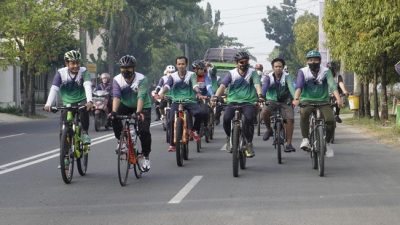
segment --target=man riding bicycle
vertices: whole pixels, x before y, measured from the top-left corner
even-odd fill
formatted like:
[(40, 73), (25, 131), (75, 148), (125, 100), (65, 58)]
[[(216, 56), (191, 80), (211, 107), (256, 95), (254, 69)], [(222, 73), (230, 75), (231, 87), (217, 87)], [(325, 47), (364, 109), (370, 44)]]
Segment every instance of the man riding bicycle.
[(142, 74), (135, 71), (137, 61), (134, 56), (126, 55), (119, 60), (120, 72), (122, 72), (113, 78), (113, 100), (112, 111), (110, 116), (113, 121), (113, 129), (115, 137), (118, 141), (117, 150), (119, 146), (119, 141), (123, 126), (122, 121), (116, 118), (117, 115), (130, 115), (135, 113), (139, 116), (138, 131), (139, 131), (138, 135), (140, 139), (142, 150), (142, 156), (138, 157), (139, 161), (139, 165), (144, 172), (150, 170), (150, 162), (149, 155), (151, 151), (151, 142), (152, 142), (150, 130), (151, 116), (151, 100), (147, 92), (148, 88), (148, 79)]
[[(156, 88), (152, 93), (153, 98), (155, 96), (156, 96), (167, 82), (168, 79), (171, 75), (173, 73), (176, 71), (175, 67), (172, 65), (167, 65), (164, 71), (164, 76), (161, 77)], [(162, 98), (158, 106), (160, 115), (164, 116), (165, 118), (165, 110), (164, 110), (167, 105), (167, 100)], [(167, 96), (168, 98), (168, 95)]]
[[(89, 122), (89, 110), (93, 107), (91, 83), (90, 75), (85, 67), (80, 66), (81, 55), (78, 51), (72, 50), (64, 54), (65, 67), (58, 70), (57, 71), (52, 84), (48, 98), (44, 107), (44, 110), (49, 112), (51, 111), (51, 107), (55, 100), (59, 91), (64, 105), (70, 104), (73, 105), (77, 105), (80, 103), (85, 103), (87, 110), (83, 110), (80, 114), (80, 118), (82, 126), (82, 140), (83, 144), (90, 144), (91, 140), (88, 134)], [(61, 135), (61, 127), (66, 119), (67, 114), (67, 110), (62, 110), (60, 118), (60, 137)]]
[[(342, 95), (348, 96), (349, 94), (345, 86), (343, 78), (340, 74), (337, 74), (337, 68), (338, 70), (336, 63), (332, 61), (333, 62), (328, 62), (327, 66), (331, 71), (335, 82), (337, 86), (337, 89), (340, 95), (344, 94)], [(338, 123), (342, 123), (342, 121), (340, 117), (339, 118), (340, 112), (340, 108), (337, 103), (336, 101), (334, 106), (335, 108), (335, 121)]]
[(295, 90), (292, 77), (288, 73), (282, 72), (285, 65), (285, 61), (281, 58), (276, 58), (272, 60), (271, 65), (274, 71), (264, 76), (263, 75), (262, 90), (263, 96), (266, 96), (267, 105), (263, 107), (261, 115), (265, 123), (267, 130), (262, 137), (264, 141), (268, 140), (273, 134), (273, 132), (270, 123), (271, 123), (270, 118), (273, 112), (278, 108), (280, 108), (285, 121), (284, 128), (285, 126), (286, 140), (287, 142), (284, 151), (287, 152), (293, 152), (296, 150), (292, 145), (292, 139), (294, 127), (294, 111), (291, 105)]
[(226, 106), (223, 121), (223, 125), (227, 138), (226, 151), (231, 152), (230, 140), (231, 130), (231, 120), (233, 119), (235, 111), (235, 107), (240, 106), (242, 109), (242, 113), (244, 117), (243, 129), (247, 144), (245, 151), (245, 155), (250, 158), (255, 156), (252, 142), (254, 134), (254, 126), (253, 122), (256, 114), (256, 110), (255, 105), (257, 101), (263, 101), (262, 92), (260, 82), (260, 77), (254, 69), (250, 68), (249, 59), (249, 53), (242, 51), (233, 56), (238, 68), (229, 71), (229, 74), (224, 77), (222, 82), (215, 95), (214, 100), (223, 94), (226, 88), (229, 88), (227, 99), (228, 106)]
[[(317, 50), (312, 50), (307, 53), (306, 57), (308, 66), (302, 68), (298, 71), (296, 85), (296, 90), (293, 103), (296, 106), (301, 103), (305, 105), (305, 107), (301, 108), (300, 115), (300, 121), (301, 131), (303, 139), (300, 148), (306, 151), (310, 151), (310, 145), (308, 137), (309, 127), (309, 117), (314, 107), (306, 104), (308, 103), (321, 104), (330, 102), (329, 92), (333, 93), (339, 106), (342, 107), (343, 104), (338, 92), (336, 85), (333, 79), (332, 72), (327, 68), (321, 65), (321, 55)], [(326, 157), (333, 157), (334, 153), (332, 147), (330, 146), (330, 142), (333, 136), (334, 128), (334, 119), (332, 107), (330, 105), (320, 106), (320, 111), (322, 112), (326, 125)]]
[[(183, 101), (184, 108), (188, 111), (191, 116), (188, 117), (188, 128), (191, 130), (190, 133), (193, 138), (196, 142), (200, 141), (199, 133), (201, 124), (206, 117), (208, 112), (203, 110), (197, 103), (196, 98), (201, 98), (203, 97), (199, 91), (198, 87), (194, 87), (197, 85), (196, 76), (193, 72), (186, 70), (188, 62), (187, 58), (183, 56), (176, 57), (176, 66), (178, 71), (174, 73), (168, 78), (167, 82), (161, 90), (158, 98), (163, 98), (165, 93), (169, 91), (172, 102), (170, 109), (170, 117), (167, 125), (167, 129), (171, 129), (169, 141), (170, 141), (170, 145), (168, 151), (173, 152), (176, 150), (175, 145), (173, 142), (173, 128), (175, 112), (178, 110), (179, 103)], [(192, 127), (192, 115), (195, 119), (194, 123)]]
[[(217, 93), (216, 92), (221, 82), (221, 77), (219, 76), (217, 76), (217, 68), (213, 66), (210, 62), (207, 62), (206, 65), (207, 65), (207, 69), (208, 77), (209, 77), (211, 81), (212, 89), (213, 93)], [(223, 106), (221, 105), (216, 105), (215, 108), (215, 125), (219, 125), (220, 121), (220, 117), (223, 110)]]

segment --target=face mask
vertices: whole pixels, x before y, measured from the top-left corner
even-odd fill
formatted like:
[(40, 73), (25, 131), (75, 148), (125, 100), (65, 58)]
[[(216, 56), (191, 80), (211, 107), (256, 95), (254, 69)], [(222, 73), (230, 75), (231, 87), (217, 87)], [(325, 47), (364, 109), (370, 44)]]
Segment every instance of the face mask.
[(243, 71), (247, 71), (250, 66), (250, 64), (243, 64), (245, 65), (241, 65), (240, 64), (239, 69)]
[(129, 71), (127, 71), (123, 73), (122, 74), (125, 79), (129, 79), (133, 76), (133, 72)]
[(257, 69), (257, 73), (260, 77), (262, 74), (262, 72), (258, 70)]
[(308, 65), (311, 71), (315, 72), (319, 70), (320, 66), (320, 63), (309, 63)]

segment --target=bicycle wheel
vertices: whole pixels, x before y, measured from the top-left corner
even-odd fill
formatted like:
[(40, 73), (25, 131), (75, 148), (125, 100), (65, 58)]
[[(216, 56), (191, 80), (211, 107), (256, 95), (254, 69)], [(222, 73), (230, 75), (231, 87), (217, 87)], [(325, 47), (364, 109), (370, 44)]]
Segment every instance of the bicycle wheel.
[(214, 114), (212, 110), (210, 112), (209, 130), (209, 135), (211, 140), (213, 139), (214, 131)]
[(184, 160), (188, 160), (189, 158), (189, 144), (187, 143), (183, 145), (183, 158)]
[[(181, 167), (183, 166), (184, 150), (184, 144), (182, 143), (183, 127), (183, 122), (181, 118), (177, 118), (175, 130), (176, 130), (175, 135), (176, 133), (176, 140), (177, 140), (175, 144), (176, 146), (176, 161), (178, 166)], [(171, 141), (173, 141), (172, 139)]]
[(170, 143), (169, 140), (171, 129), (171, 128), (167, 126), (169, 119), (169, 110), (166, 110), (166, 115), (164, 119), (165, 119), (165, 123), (167, 127), (166, 132), (166, 142), (169, 143)]
[(317, 131), (317, 148), (318, 146), (317, 154), (318, 164), (319, 176), (324, 176), (325, 165), (324, 163), (326, 148), (326, 144), (325, 137), (324, 133), (323, 126), (318, 126)]
[(62, 132), (61, 138), (60, 149), (60, 164), (61, 170), (60, 168), (62, 178), (65, 183), (67, 184), (71, 183), (73, 177), (74, 165), (73, 143), (73, 138), (71, 134), (70, 133), (68, 128), (64, 128)]
[(277, 148), (277, 156), (278, 164), (282, 164), (282, 146), (283, 140), (281, 140), (282, 136), (281, 135), (282, 130), (282, 126), (281, 122), (277, 121), (276, 126), (275, 136), (275, 140)]
[(240, 149), (239, 151), (240, 145), (240, 139), (239, 141), (240, 135), (240, 125), (238, 124), (234, 124), (234, 125), (231, 138), (232, 138), (232, 163), (233, 175), (234, 177), (238, 177), (239, 161), (239, 155)]
[(81, 150), (82, 150), (79, 158), (77, 158), (77, 165), (78, 171), (81, 176), (83, 176), (85, 175), (87, 171), (88, 161), (88, 155), (89, 151), (88, 151), (90, 146), (89, 145), (87, 146), (82, 145), (80, 146)]
[(95, 114), (94, 119), (95, 117), (94, 122), (95, 120), (94, 126), (95, 124), (95, 130), (96, 132), (100, 131), (101, 123), (100, 125), (101, 117), (100, 119), (100, 114)]
[(118, 175), (119, 181), (121, 186), (125, 186), (127, 182), (129, 171), (130, 166), (129, 159), (129, 151), (128, 147), (127, 136), (128, 134), (124, 131), (123, 131), (120, 137), (118, 153)]
[(240, 142), (239, 146), (240, 148), (239, 155), (239, 159), (240, 169), (244, 170), (245, 168), (246, 170), (246, 158), (243, 147), (246, 146), (246, 143), (244, 139), (244, 136), (240, 134)]

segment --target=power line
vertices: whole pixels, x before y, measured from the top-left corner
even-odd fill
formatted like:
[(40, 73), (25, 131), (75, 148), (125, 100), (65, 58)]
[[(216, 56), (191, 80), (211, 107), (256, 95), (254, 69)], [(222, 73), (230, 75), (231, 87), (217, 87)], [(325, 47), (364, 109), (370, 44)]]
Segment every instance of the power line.
[(229, 18), (233, 18), (242, 16), (246, 16), (259, 15), (266, 15), (266, 11), (258, 13), (251, 13), (239, 14), (231, 16), (223, 17), (221, 17), (221, 21), (222, 20)]
[(241, 10), (245, 9), (258, 8), (264, 6), (265, 7), (268, 5), (258, 5), (256, 6), (245, 7), (243, 8), (244, 7), (240, 8), (234, 8), (223, 10), (226, 11), (230, 11)]

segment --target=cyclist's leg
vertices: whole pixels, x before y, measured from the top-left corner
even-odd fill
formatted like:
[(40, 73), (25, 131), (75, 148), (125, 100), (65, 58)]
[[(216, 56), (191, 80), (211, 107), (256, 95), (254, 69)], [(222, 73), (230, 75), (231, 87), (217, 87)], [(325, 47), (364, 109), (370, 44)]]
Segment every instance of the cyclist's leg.
[(304, 106), (306, 107), (302, 107), (300, 111), (300, 122), (302, 138), (308, 138), (309, 128), (309, 118), (312, 111), (314, 107), (310, 106)]
[(272, 131), (270, 118), (272, 114), (276, 107), (274, 103), (270, 101), (269, 104), (264, 106), (261, 113), (261, 116), (265, 124), (267, 129), (263, 136), (263, 140), (268, 140), (271, 135), (272, 137)]
[(250, 104), (246, 104), (248, 105), (243, 105), (242, 109), (242, 113), (244, 117), (243, 123), (244, 122), (243, 126), (244, 136), (245, 136), (248, 143), (252, 143), (253, 138), (254, 134), (254, 125), (253, 121), (255, 116), (256, 116), (256, 110), (257, 110), (255, 106)]
[(285, 128), (286, 138), (287, 144), (290, 145), (292, 144), (292, 140), (294, 128), (294, 111), (292, 106), (284, 103), (282, 103), (280, 104), (283, 117), (286, 121), (285, 125), (284, 123)]
[(220, 121), (220, 117), (223, 110), (223, 106), (219, 104), (217, 104), (216, 107), (215, 113), (215, 117), (216, 125), (218, 125)]
[(158, 101), (154, 101), (156, 116), (156, 121), (160, 120), (161, 116), (160, 107), (160, 103)]
[(161, 115), (165, 116), (165, 109), (167, 102), (166, 104), (166, 100), (161, 100), (159, 107)]
[(62, 127), (65, 120), (66, 122), (67, 110), (61, 110), (60, 115), (59, 130), (59, 139), (61, 139), (62, 131)]
[(170, 117), (167, 124), (167, 129), (170, 129), (169, 136), (169, 142), (170, 146), (175, 146), (174, 142), (173, 141), (174, 135), (174, 131), (173, 127), (175, 114), (178, 109), (178, 104), (176, 103), (172, 103), (170, 107), (170, 111), (169, 116)]
[(231, 133), (231, 121), (233, 118), (235, 113), (235, 109), (234, 109), (233, 105), (230, 104), (225, 107), (225, 110), (223, 118), (223, 127), (226, 134), (226, 136), (230, 137)]
[(80, 111), (80, 118), (82, 126), (82, 131), (87, 134), (88, 134), (89, 122), (89, 111), (86, 110), (86, 108)]
[(195, 131), (199, 132), (201, 124), (202, 122), (203, 124), (205, 119), (207, 116), (207, 112), (208, 114), (207, 108), (202, 107), (200, 104), (192, 103), (188, 103), (190, 104), (186, 104), (185, 107), (189, 112), (195, 119), (194, 121), (193, 128)]
[(144, 120), (139, 122), (138, 127), (139, 133), (139, 137), (141, 142), (142, 152), (145, 157), (148, 157), (151, 151), (151, 146), (152, 140), (150, 131), (151, 115), (151, 108), (145, 108), (147, 109), (143, 109), (142, 112), (144, 115)]
[(332, 108), (328, 105), (329, 106), (324, 106), (320, 108), (321, 111), (324, 117), (326, 126), (326, 142), (329, 144), (333, 136), (335, 122), (334, 119), (333, 112)]
[[(116, 139), (120, 140), (121, 133), (123, 126), (122, 121), (119, 119), (113, 119), (112, 123), (113, 127), (114, 134)], [(136, 111), (132, 108), (130, 108), (126, 106), (121, 103), (117, 111), (117, 115), (126, 115), (134, 113)]]

